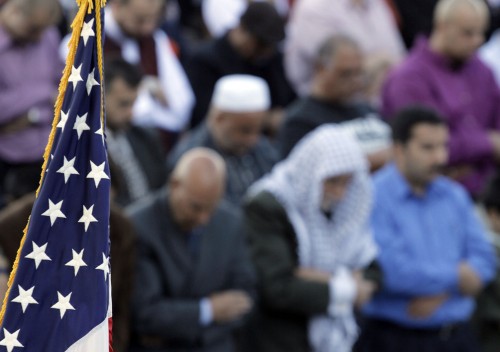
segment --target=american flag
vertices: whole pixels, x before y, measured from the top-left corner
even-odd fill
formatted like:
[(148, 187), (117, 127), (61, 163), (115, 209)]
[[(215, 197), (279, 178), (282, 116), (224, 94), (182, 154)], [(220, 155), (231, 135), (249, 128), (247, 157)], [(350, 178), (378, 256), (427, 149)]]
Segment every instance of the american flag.
[[(74, 42), (74, 55), (69, 55), (66, 71), (61, 84), (62, 107), (59, 120), (53, 128), (46, 155), (46, 169), (31, 216), (23, 247), (18, 255), (17, 271), (11, 278), (12, 282), (0, 331), (0, 352), (37, 351), (87, 351), (98, 352), (111, 351), (110, 340), (111, 311), (109, 249), (109, 202), (110, 180), (101, 115), (102, 111), (102, 89), (97, 50), (101, 48), (98, 22), (100, 18), (101, 5), (98, 0), (81, 1), (79, 28), (73, 28)], [(91, 14), (87, 10), (89, 5), (92, 9)]]

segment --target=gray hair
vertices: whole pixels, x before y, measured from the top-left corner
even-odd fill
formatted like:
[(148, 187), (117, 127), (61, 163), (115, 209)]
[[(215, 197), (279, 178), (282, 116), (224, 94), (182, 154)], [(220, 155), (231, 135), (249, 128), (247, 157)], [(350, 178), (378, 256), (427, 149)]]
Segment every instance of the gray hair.
[(359, 50), (359, 44), (352, 38), (346, 35), (342, 34), (337, 34), (327, 38), (325, 41), (323, 41), (318, 50), (316, 56), (316, 63), (323, 66), (327, 66), (331, 61), (337, 53), (339, 49), (345, 46), (353, 47)]

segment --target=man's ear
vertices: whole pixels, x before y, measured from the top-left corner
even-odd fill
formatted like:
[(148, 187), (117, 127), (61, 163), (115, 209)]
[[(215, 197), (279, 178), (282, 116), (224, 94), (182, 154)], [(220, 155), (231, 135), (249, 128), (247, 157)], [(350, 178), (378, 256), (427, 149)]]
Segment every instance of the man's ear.
[(313, 67), (313, 75), (321, 75), (325, 69), (325, 65), (319, 60), (315, 60)]
[(170, 190), (174, 190), (178, 188), (180, 184), (180, 182), (177, 177), (173, 176), (171, 176), (167, 182), (167, 184)]
[(393, 147), (392, 145), (394, 159), (402, 156), (403, 155), (406, 148), (406, 145), (400, 142), (393, 142)]

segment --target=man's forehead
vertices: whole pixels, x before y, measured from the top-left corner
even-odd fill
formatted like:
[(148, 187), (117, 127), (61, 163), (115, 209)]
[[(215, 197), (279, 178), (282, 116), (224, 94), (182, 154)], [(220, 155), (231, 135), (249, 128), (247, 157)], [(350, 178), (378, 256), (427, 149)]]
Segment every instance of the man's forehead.
[(149, 13), (156, 13), (158, 9), (162, 7), (165, 1), (163, 0), (129, 0), (128, 3), (124, 4), (126, 6), (130, 9), (134, 11), (135, 14)]
[(422, 123), (413, 127), (411, 136), (413, 140), (423, 141), (422, 142), (434, 140), (437, 137), (448, 137), (448, 127), (443, 124), (436, 124)]

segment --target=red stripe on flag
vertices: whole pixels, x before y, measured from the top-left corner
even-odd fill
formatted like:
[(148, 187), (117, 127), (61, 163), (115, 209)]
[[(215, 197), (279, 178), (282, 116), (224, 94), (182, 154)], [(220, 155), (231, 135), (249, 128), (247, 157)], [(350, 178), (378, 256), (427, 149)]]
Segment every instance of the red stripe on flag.
[(112, 345), (113, 340), (112, 337), (112, 329), (113, 323), (112, 318), (111, 316), (108, 320), (108, 324), (109, 338), (109, 352), (113, 352), (114, 351)]

